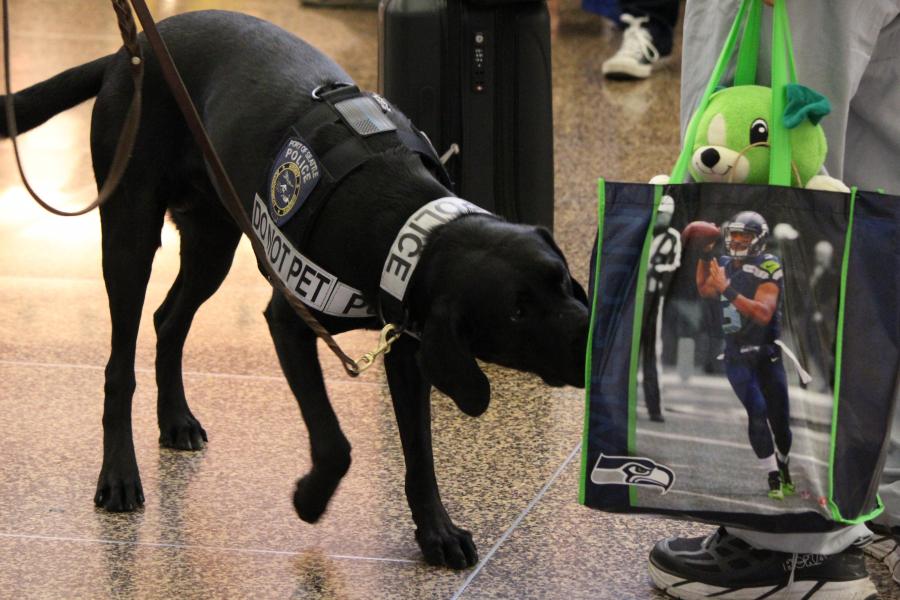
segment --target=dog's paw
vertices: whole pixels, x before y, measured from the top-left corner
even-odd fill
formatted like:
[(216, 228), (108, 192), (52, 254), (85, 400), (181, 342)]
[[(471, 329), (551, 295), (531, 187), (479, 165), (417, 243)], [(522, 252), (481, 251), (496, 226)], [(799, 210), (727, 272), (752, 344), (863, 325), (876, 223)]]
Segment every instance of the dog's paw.
[(445, 566), (455, 569), (462, 569), (474, 566), (478, 561), (477, 551), (470, 532), (457, 527), (448, 519), (446, 523), (442, 523), (436, 527), (426, 529), (421, 527), (416, 530), (415, 536), (427, 563), (436, 566)]
[(132, 512), (144, 504), (144, 496), (139, 474), (136, 467), (124, 476), (116, 474), (117, 469), (103, 469), (100, 474), (94, 500), (96, 506), (111, 512)]
[(330, 500), (331, 494), (325, 494), (321, 488), (317, 485), (312, 474), (308, 474), (298, 480), (296, 486), (293, 498), (293, 503), (296, 511), (301, 520), (308, 523), (313, 523), (317, 522), (326, 509), (328, 501)]
[(329, 478), (318, 476), (315, 472), (311, 472), (298, 480), (296, 486), (293, 498), (293, 503), (296, 511), (301, 520), (311, 524), (317, 522), (325, 511), (341, 477)]
[(160, 433), (159, 442), (161, 446), (181, 450), (200, 450), (208, 440), (207, 434), (197, 419), (192, 414), (186, 414), (172, 419), (160, 420)]

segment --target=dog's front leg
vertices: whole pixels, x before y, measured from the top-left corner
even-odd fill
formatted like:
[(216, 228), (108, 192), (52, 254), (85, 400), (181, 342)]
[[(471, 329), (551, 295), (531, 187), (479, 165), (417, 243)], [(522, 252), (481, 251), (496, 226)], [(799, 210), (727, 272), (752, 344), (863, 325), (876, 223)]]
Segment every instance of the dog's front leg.
[(309, 434), (311, 449), (312, 467), (308, 473), (298, 480), (294, 496), (295, 509), (302, 520), (311, 523), (316, 522), (324, 512), (330, 499), (351, 464), (350, 444), (341, 430), (337, 417), (330, 404), (325, 387), (317, 353), (316, 336), (300, 319), (279, 292), (275, 291), (265, 315), (281, 366), (290, 387), (297, 399)]
[(428, 563), (434, 565), (444, 565), (457, 569), (473, 566), (478, 561), (477, 552), (470, 533), (454, 525), (442, 504), (435, 477), (432, 450), (430, 412), (430, 386), (423, 377), (415, 358), (418, 342), (407, 336), (402, 336), (385, 357), (385, 367), (401, 438), (406, 466), (405, 491), (416, 527), (416, 539)]

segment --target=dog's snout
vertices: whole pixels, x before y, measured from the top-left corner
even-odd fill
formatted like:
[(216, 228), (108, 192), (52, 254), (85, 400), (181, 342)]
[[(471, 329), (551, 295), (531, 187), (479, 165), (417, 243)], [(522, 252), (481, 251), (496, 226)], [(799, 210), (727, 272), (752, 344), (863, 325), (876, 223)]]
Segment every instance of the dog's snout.
[(701, 162), (708, 168), (712, 168), (719, 162), (721, 157), (718, 151), (714, 148), (708, 148), (702, 152), (700, 156)]

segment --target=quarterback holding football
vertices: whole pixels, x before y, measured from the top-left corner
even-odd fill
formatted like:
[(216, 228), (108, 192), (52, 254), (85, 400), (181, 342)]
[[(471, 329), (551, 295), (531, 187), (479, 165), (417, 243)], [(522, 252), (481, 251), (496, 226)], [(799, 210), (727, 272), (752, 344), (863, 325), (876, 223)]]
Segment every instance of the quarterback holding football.
[[(769, 497), (780, 500), (794, 492), (788, 465), (792, 441), (787, 380), (782, 360), (780, 337), (784, 270), (780, 258), (765, 251), (770, 229), (765, 219), (757, 212), (745, 211), (735, 215), (719, 229), (712, 223), (694, 222), (685, 229), (685, 238), (699, 239), (704, 251), (696, 266), (696, 284), (700, 297), (710, 299), (718, 299), (721, 304), (721, 325), (725, 340), (724, 361), (726, 375), (732, 388), (747, 411), (750, 444), (768, 475)], [(725, 253), (717, 257), (712, 254), (721, 236)]]

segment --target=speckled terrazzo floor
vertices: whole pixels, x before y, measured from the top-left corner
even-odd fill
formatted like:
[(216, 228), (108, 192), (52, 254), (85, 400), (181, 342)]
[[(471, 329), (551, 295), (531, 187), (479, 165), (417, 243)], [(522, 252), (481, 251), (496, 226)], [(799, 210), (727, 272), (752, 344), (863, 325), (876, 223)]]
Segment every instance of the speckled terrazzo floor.
[[(644, 559), (653, 542), (666, 535), (705, 532), (701, 525), (600, 514), (577, 505), (577, 458), (583, 403), (579, 390), (547, 388), (528, 376), (491, 368), (495, 399), (481, 419), (466, 418), (445, 398), (435, 395), (433, 421), (437, 470), (445, 503), (458, 524), (472, 531), (482, 559), (476, 568), (461, 573), (426, 566), (421, 559), (403, 494), (403, 462), (383, 372), (377, 369), (358, 380), (347, 379), (330, 355), (325, 355), (329, 392), (354, 451), (354, 463), (321, 523), (312, 527), (297, 520), (290, 501), (294, 481), (308, 465), (308, 442), (296, 406), (280, 373), (261, 313), (269, 292), (245, 243), (222, 290), (199, 311), (185, 352), (185, 385), (192, 407), (211, 436), (208, 448), (191, 454), (158, 448), (153, 371), (155, 338), (147, 325), (177, 272), (178, 237), (168, 225), (154, 267), (137, 352), (137, 388), (134, 411), (135, 441), (147, 502), (140, 512), (116, 516), (95, 510), (91, 501), (100, 461), (103, 368), (108, 353), (109, 325), (99, 257), (99, 222), (96, 214), (68, 220), (48, 216), (27, 199), (17, 180), (9, 142), (0, 143), (0, 598), (589, 598), (594, 599), (661, 598), (648, 583)], [(678, 61), (643, 83), (605, 82), (599, 66), (615, 47), (618, 35), (571, 3), (563, 3), (560, 30), (553, 47), (556, 142), (557, 237), (577, 274), (585, 280), (595, 224), (593, 190), (596, 176), (639, 181), (668, 168), (677, 151)], [(117, 32), (106, 2), (12, 0), (13, 83), (17, 89), (117, 48)], [(296, 32), (335, 58), (365, 87), (374, 88), (376, 73), (375, 12), (300, 8), (295, 1), (158, 0), (150, 3), (156, 18), (198, 8), (229, 8), (264, 17)], [(70, 208), (89, 200), (93, 191), (88, 145), (89, 102), (21, 138), (27, 169), (39, 189)], [(340, 340), (353, 355), (370, 349), (374, 333), (345, 334)], [(881, 565), (869, 564), (884, 598), (900, 597)]]

